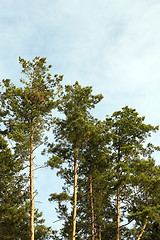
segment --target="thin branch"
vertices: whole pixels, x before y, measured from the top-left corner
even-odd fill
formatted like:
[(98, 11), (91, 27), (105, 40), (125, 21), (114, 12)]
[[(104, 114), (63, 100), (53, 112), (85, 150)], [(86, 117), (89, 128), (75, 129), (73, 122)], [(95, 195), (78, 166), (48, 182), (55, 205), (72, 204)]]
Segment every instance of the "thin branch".
[(9, 142), (14, 149), (14, 146), (10, 139), (8, 139)]
[(39, 147), (42, 145), (43, 145), (44, 142), (43, 142), (37, 146), (33, 149), (33, 152)]
[(64, 177), (69, 181), (72, 186), (74, 186), (74, 185), (69, 178), (65, 175), (64, 170), (63, 168), (60, 168)]
[(130, 224), (130, 223), (135, 219), (131, 220), (127, 223), (119, 227), (122, 228)]
[(30, 167), (27, 163), (26, 166), (23, 167), (23, 170), (29, 167)]
[(56, 222), (64, 220), (65, 219), (61, 219), (57, 220), (51, 223), (56, 223)]
[(38, 201), (34, 201), (38, 203), (42, 203), (44, 202)]
[(138, 209), (135, 205), (130, 202), (126, 200), (125, 202), (123, 199), (122, 203), (126, 205), (130, 206), (130, 205), (138, 210)]
[(33, 171), (43, 168), (46, 168), (48, 166), (42, 166), (35, 168)]
[(74, 185), (68, 177), (64, 174), (62, 175), (69, 181), (72, 186), (74, 186)]

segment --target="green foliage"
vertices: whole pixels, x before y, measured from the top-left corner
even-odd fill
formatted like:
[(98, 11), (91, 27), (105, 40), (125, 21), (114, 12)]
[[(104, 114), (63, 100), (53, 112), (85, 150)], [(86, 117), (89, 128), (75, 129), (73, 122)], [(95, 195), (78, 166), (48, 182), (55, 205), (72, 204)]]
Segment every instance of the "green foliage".
[(55, 200), (59, 202), (64, 201), (71, 200), (70, 196), (65, 192), (61, 192), (63, 193), (57, 194), (53, 193), (55, 194), (52, 193), (50, 196), (49, 201), (55, 201)]
[[(63, 220), (63, 226), (59, 237), (57, 231), (52, 231), (50, 227), (46, 227), (42, 218), (42, 214), (35, 210), (35, 240), (54, 239), (60, 240), (72, 238), (72, 213), (71, 206), (75, 204), (72, 188), (76, 174), (79, 176), (77, 186), (78, 191), (77, 210), (77, 227), (76, 240), (91, 239), (91, 225), (92, 221), (91, 208), (91, 203), (93, 199), (94, 221), (95, 239), (98, 239), (98, 231), (101, 232), (102, 239), (116, 239), (117, 206), (116, 199), (118, 194), (120, 195), (121, 209), (121, 239), (137, 239), (145, 225), (145, 229), (142, 239), (159, 239), (160, 225), (160, 167), (155, 164), (152, 154), (160, 148), (148, 142), (149, 136), (158, 130), (158, 126), (154, 126), (145, 123), (145, 117), (140, 117), (136, 110), (127, 106), (109, 116), (102, 122), (93, 117), (90, 112), (103, 98), (102, 94), (92, 95), (92, 86), (81, 87), (77, 81), (72, 85), (66, 85), (63, 93), (61, 82), (64, 76), (51, 75), (51, 65), (46, 66), (46, 58), (35, 57), (31, 62), (19, 58), (24, 78), (21, 79), (18, 87), (8, 79), (4, 80), (0, 83), (1, 88), (0, 97), (0, 122), (1, 126), (0, 137), (0, 239), (27, 240), (30, 234), (30, 217), (29, 190), (28, 177), (25, 173), (25, 167), (24, 162), (29, 160), (31, 149), (31, 136), (33, 136), (33, 144), (34, 150), (42, 144), (47, 141), (44, 136), (45, 131), (54, 126), (53, 131), (55, 139), (55, 143), (48, 143), (47, 151), (51, 156), (47, 163), (52, 169), (58, 168), (57, 174), (65, 180), (62, 193), (50, 195), (49, 201), (56, 201), (58, 205), (57, 211), (59, 220)], [(63, 118), (54, 118), (51, 111), (56, 108), (63, 114)], [(9, 148), (4, 136), (12, 142), (12, 150)], [(73, 170), (78, 162), (78, 168), (77, 173)], [(133, 224), (122, 226), (123, 221)]]
[[(55, 124), (54, 132), (57, 143), (56, 145), (50, 144), (49, 152), (53, 153), (53, 156), (48, 163), (51, 167), (55, 166), (55, 159), (57, 164), (59, 161), (59, 164), (61, 177), (67, 180), (67, 182), (70, 186), (74, 181), (75, 177), (75, 167), (73, 171), (73, 158), (74, 160), (74, 166), (77, 160), (79, 165), (83, 161), (82, 152), (85, 148), (85, 144), (90, 140), (90, 136), (95, 129), (90, 111), (102, 98), (102, 94), (96, 95), (97, 96), (92, 95), (92, 87), (86, 87), (82, 88), (77, 81), (73, 86), (69, 85), (65, 86), (65, 91), (62, 97), (62, 101), (59, 105), (58, 110), (64, 114), (65, 119), (58, 119)], [(58, 212), (61, 219), (62, 214), (66, 220), (64, 229), (61, 234), (64, 238), (71, 237), (72, 233), (71, 229), (72, 223), (72, 213), (68, 215), (66, 205), (60, 204), (59, 202), (59, 210)], [(81, 231), (77, 231), (77, 239), (81, 239), (83, 235)], [(60, 195), (56, 196), (52, 194), (50, 199), (55, 200), (59, 197), (63, 197)], [(65, 168), (65, 172), (62, 167), (63, 162), (68, 165), (68, 168)], [(74, 203), (72, 199), (71, 204), (76, 204)]]
[(51, 113), (52, 109), (56, 108), (59, 101), (57, 97), (60, 93), (62, 87), (60, 83), (64, 77), (56, 75), (52, 78), (52, 76), (49, 71), (52, 65), (46, 66), (46, 58), (35, 57), (32, 62), (20, 58), (20, 62), (22, 66), (22, 73), (26, 75), (27, 80), (23, 79), (20, 80), (24, 87), (17, 87), (8, 80), (3, 80), (3, 93), (1, 97), (2, 101), (2, 106), (4, 110), (8, 112), (8, 117), (4, 122), (8, 131), (8, 137), (12, 139), (16, 142), (17, 150), (21, 150), (24, 154), (28, 155), (28, 149), (30, 145), (30, 134), (33, 130), (34, 138), (34, 144), (36, 148), (41, 143), (42, 135), (45, 129), (49, 129), (49, 127), (52, 122), (51, 117)]
[(79, 84), (77, 81), (73, 86), (69, 85), (65, 86), (65, 93), (63, 94), (62, 101), (58, 108), (60, 112), (61, 112), (65, 115), (66, 119), (59, 120), (59, 122), (57, 123), (55, 131), (56, 139), (65, 139), (69, 142), (76, 146), (73, 148), (77, 148), (82, 141), (87, 141), (89, 137), (92, 126), (93, 125), (90, 125), (88, 119), (89, 121), (90, 115), (89, 110), (95, 107), (95, 103), (96, 104), (102, 99), (102, 95), (100, 94), (95, 96), (91, 94), (92, 90), (92, 87), (86, 87), (82, 88)]
[[(14, 158), (24, 167), (24, 162), (30, 160), (30, 170), (32, 164), (31, 158), (33, 158), (32, 152), (43, 143), (43, 135), (44, 131), (48, 130), (52, 124), (52, 110), (58, 106), (59, 102), (59, 97), (61, 93), (62, 88), (61, 83), (63, 76), (55, 75), (53, 78), (50, 72), (51, 65), (46, 66), (46, 58), (35, 57), (32, 61), (27, 61), (19, 57), (19, 61), (22, 66), (22, 72), (26, 78), (20, 80), (19, 87), (15, 86), (11, 81), (7, 79), (2, 81), (1, 108), (0, 116), (6, 129), (7, 137), (13, 141), (13, 146)], [(42, 239), (47, 236), (49, 229), (45, 228), (42, 224), (36, 226), (35, 231), (35, 238)], [(25, 209), (26, 222), (22, 217), (21, 219), (28, 224), (29, 218), (29, 208)], [(21, 207), (23, 212), (25, 207), (21, 204), (17, 211), (20, 211)], [(33, 189), (32, 187), (31, 194), (32, 196)], [(20, 212), (18, 216), (22, 216)], [(27, 237), (28, 240), (29, 233), (28, 232)], [(24, 235), (21, 239), (25, 239)], [(30, 179), (32, 176), (30, 173)], [(30, 199), (32, 198), (30, 195)]]
[[(139, 188), (144, 182), (144, 186), (148, 186), (147, 185), (149, 174), (153, 174), (148, 164), (153, 164), (153, 169), (155, 164), (151, 160), (151, 154), (156, 150), (160, 149), (156, 147), (149, 143), (147, 147), (145, 142), (148, 137), (150, 137), (152, 132), (156, 132), (158, 130), (158, 126), (155, 127), (149, 124), (148, 125), (144, 123), (145, 117), (139, 117), (135, 109), (131, 109), (127, 107), (123, 107), (122, 111), (118, 111), (113, 114), (111, 118), (107, 117), (106, 120), (106, 125), (110, 127), (109, 131), (111, 135), (111, 143), (110, 147), (111, 151), (110, 157), (112, 160), (113, 167), (115, 174), (113, 175), (113, 179), (112, 183), (114, 188), (120, 196), (120, 200), (122, 204), (121, 211), (121, 217), (123, 220), (127, 217), (130, 222), (130, 220), (141, 221), (140, 216), (143, 216), (144, 222), (149, 210), (149, 205), (148, 208), (144, 199), (148, 193), (146, 191), (143, 193), (141, 192), (142, 188), (139, 192)], [(141, 210), (136, 210), (136, 214), (132, 214), (132, 217), (128, 215), (132, 209), (134, 211), (136, 204), (136, 197), (138, 193), (139, 199), (144, 200), (142, 205), (138, 201), (137, 206), (141, 208)], [(143, 157), (148, 157), (148, 160), (143, 160)], [(141, 175), (138, 171), (138, 168), (141, 172), (143, 168), (143, 171)], [(149, 181), (153, 188), (153, 182)], [(132, 200), (129, 201), (130, 197)], [(145, 173), (145, 168), (147, 170)]]
[[(79, 160), (78, 177), (78, 191), (77, 214), (77, 238), (82, 239), (89, 239), (91, 236), (91, 210), (89, 190), (90, 186), (90, 175), (92, 178), (92, 182), (94, 206), (95, 232), (97, 231), (95, 226), (100, 226), (101, 230), (102, 239), (116, 239), (116, 199), (117, 189), (120, 188), (121, 212), (121, 220), (128, 220), (128, 223), (134, 220), (136, 224), (135, 232), (127, 228), (127, 226), (121, 227), (121, 239), (136, 239), (142, 230), (146, 218), (149, 214), (149, 224), (159, 221), (159, 194), (156, 193), (156, 189), (159, 189), (159, 167), (156, 167), (152, 155), (155, 150), (160, 150), (151, 143), (146, 144), (145, 142), (152, 132), (158, 131), (158, 126), (155, 127), (149, 124), (144, 123), (145, 118), (139, 116), (135, 109), (124, 107), (121, 111), (117, 111), (111, 117), (107, 117), (105, 121), (101, 122), (86, 114), (88, 117), (86, 122), (78, 124), (78, 115), (76, 121), (73, 120), (73, 115), (74, 111), (68, 110), (64, 108), (67, 114), (65, 120), (58, 120), (55, 131), (57, 138), (58, 144), (53, 146), (50, 149), (52, 153), (68, 162), (68, 167), (65, 172), (66, 178), (63, 171), (60, 171), (61, 177), (66, 179), (65, 184), (70, 186), (73, 181), (73, 167), (71, 157), (74, 152), (72, 149), (78, 139), (78, 152), (76, 152)], [(70, 239), (72, 228), (72, 212), (68, 215), (66, 205), (61, 203), (58, 210), (59, 217), (65, 220), (63, 229), (61, 231), (61, 236), (66, 239)], [(148, 205), (146, 205), (146, 192), (148, 195)], [(53, 195), (53, 201), (57, 200), (57, 196)], [(65, 191), (68, 191), (67, 186), (64, 186)], [(61, 161), (60, 168), (62, 169), (63, 164)], [(75, 104), (71, 104), (71, 110)], [(71, 136), (73, 136), (73, 142), (71, 142)], [(83, 141), (79, 140), (83, 136)], [(117, 176), (119, 170), (119, 179)], [(70, 95), (68, 99), (73, 97)], [(89, 131), (89, 135), (85, 134)], [(69, 145), (70, 141), (73, 145)], [(146, 227), (146, 235), (148, 231)], [(73, 126), (70, 124), (73, 122)]]
[[(1, 168), (0, 177), (0, 222), (1, 226), (0, 229), (0, 233), (1, 239), (6, 239), (6, 235), (7, 236), (11, 239), (13, 239), (13, 235), (14, 237), (16, 231), (20, 232), (21, 230), (22, 222), (24, 219), (24, 206), (23, 208), (26, 198), (27, 200), (28, 195), (24, 189), (26, 182), (25, 176), (21, 174), (19, 174), (19, 172), (22, 168), (21, 164), (17, 161), (11, 153), (11, 151), (8, 147), (6, 142), (2, 136), (0, 134), (0, 164)], [(7, 230), (10, 229), (10, 231)]]
[[(23, 166), (19, 160), (15, 158), (8, 146), (7, 143), (0, 134), (0, 164), (1, 168), (0, 175), (0, 239), (5, 240), (5, 239), (18, 240), (28, 240), (30, 232), (29, 223), (29, 203), (28, 201), (29, 197), (28, 180), (26, 176), (22, 170)], [(36, 224), (35, 233), (35, 239), (39, 240), (42, 239), (47, 239), (51, 233), (51, 229), (46, 227), (42, 218), (41, 220), (42, 214), (36, 210), (35, 215), (36, 215), (35, 220), (35, 226)]]

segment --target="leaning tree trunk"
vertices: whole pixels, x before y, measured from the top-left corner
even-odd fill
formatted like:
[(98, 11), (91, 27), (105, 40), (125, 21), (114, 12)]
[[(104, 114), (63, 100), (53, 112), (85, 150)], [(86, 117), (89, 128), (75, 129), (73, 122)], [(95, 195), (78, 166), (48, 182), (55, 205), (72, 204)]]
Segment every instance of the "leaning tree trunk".
[(146, 219), (143, 227), (141, 232), (138, 237), (137, 240), (140, 240), (144, 232), (147, 225), (148, 219), (149, 216), (146, 216)]
[[(146, 219), (144, 225), (141, 232), (138, 237), (137, 240), (140, 240), (146, 228), (148, 221), (149, 216), (147, 214)], [(148, 192), (146, 192), (146, 207), (148, 207)]]
[(30, 240), (34, 240), (34, 192), (33, 177), (33, 128), (32, 126), (32, 130), (30, 138)]
[(91, 225), (91, 240), (94, 240), (94, 209), (93, 200), (93, 196), (92, 181), (92, 176), (90, 173), (90, 180), (89, 178), (90, 182), (90, 197), (91, 211), (91, 222), (92, 220)]
[(72, 240), (73, 240), (77, 239), (75, 238), (76, 232), (76, 221), (77, 205), (77, 149), (74, 149), (74, 189), (73, 204), (73, 223), (72, 236)]

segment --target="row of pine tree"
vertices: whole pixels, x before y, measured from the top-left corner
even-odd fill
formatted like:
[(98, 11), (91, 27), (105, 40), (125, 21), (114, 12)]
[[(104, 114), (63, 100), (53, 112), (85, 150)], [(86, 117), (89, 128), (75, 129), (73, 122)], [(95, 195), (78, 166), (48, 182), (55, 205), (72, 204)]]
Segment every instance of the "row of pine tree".
[[(23, 77), (17, 86), (8, 79), (2, 80), (1, 85), (0, 102), (1, 106), (0, 113), (0, 162), (1, 166), (0, 177), (0, 239), (23, 240), (43, 240), (47, 239), (68, 240), (111, 240), (120, 240), (124, 239), (133, 240), (159, 239), (160, 229), (160, 167), (156, 165), (153, 156), (154, 152), (160, 150), (159, 146), (154, 146), (149, 140), (150, 135), (158, 131), (158, 126), (153, 126), (145, 123), (145, 117), (140, 117), (136, 110), (127, 106), (107, 117), (102, 121), (92, 116), (92, 110), (103, 98), (102, 94), (92, 95), (92, 86), (82, 87), (77, 83), (63, 86), (63, 75), (51, 75), (51, 65), (47, 66), (45, 58), (35, 57), (31, 62), (18, 58), (22, 68)], [(57, 218), (64, 223), (59, 234), (50, 227), (45, 227), (41, 212), (34, 208), (35, 191), (34, 186), (34, 163), (35, 151), (40, 145), (44, 146), (43, 155), (49, 156), (44, 166), (53, 169), (57, 168), (57, 175), (65, 181), (61, 194), (51, 193), (49, 200), (57, 203)], [(51, 143), (45, 135), (48, 131), (52, 137)], [(56, 117), (58, 111), (60, 117)]]

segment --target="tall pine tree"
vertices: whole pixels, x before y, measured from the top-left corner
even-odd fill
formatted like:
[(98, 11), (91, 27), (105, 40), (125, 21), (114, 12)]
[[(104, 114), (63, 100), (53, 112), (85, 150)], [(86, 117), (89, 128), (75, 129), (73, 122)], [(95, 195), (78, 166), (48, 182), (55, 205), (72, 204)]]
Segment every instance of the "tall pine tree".
[(19, 80), (23, 87), (17, 87), (8, 80), (3, 80), (3, 84), (2, 105), (4, 109), (8, 112), (8, 118), (6, 118), (5, 123), (8, 130), (8, 137), (15, 142), (15, 155), (23, 161), (29, 161), (30, 177), (30, 239), (34, 240), (34, 198), (33, 175), (33, 165), (34, 151), (42, 142), (43, 132), (48, 129), (51, 122), (51, 113), (53, 109), (57, 107), (58, 102), (57, 95), (60, 91), (61, 87), (60, 83), (63, 77), (56, 75), (53, 78), (49, 71), (52, 65), (46, 66), (46, 58), (35, 57), (32, 61), (27, 61), (19, 57), (20, 64), (22, 65), (22, 72), (25, 76), (25, 79)]
[[(77, 204), (77, 163), (81, 158), (80, 149), (82, 149), (85, 144), (89, 139), (92, 128), (92, 125), (89, 120), (91, 118), (89, 110), (95, 107), (95, 106), (102, 98), (102, 94), (96, 95), (92, 95), (92, 87), (86, 87), (82, 88), (77, 81), (73, 86), (69, 85), (65, 85), (65, 92), (63, 96), (61, 104), (59, 106), (59, 111), (65, 115), (65, 119), (60, 119), (58, 120), (54, 131), (58, 146), (54, 147), (53, 151), (59, 159), (60, 157), (64, 162), (66, 159), (70, 166), (71, 164), (71, 170), (73, 166), (74, 177), (73, 180), (74, 181), (73, 188), (74, 188), (73, 195), (73, 208), (72, 231), (72, 240), (75, 240), (76, 236), (76, 226)], [(55, 165), (55, 158), (53, 158), (53, 165), (50, 160), (50, 165), (53, 166)]]
[[(132, 167), (133, 169), (135, 159), (139, 156), (143, 155), (145, 152), (145, 146), (144, 144), (147, 138), (152, 135), (150, 134), (158, 130), (158, 126), (154, 127), (152, 125), (144, 123), (145, 118), (139, 116), (135, 109), (132, 109), (126, 106), (126, 107), (122, 108), (122, 111), (118, 111), (112, 114), (111, 118), (107, 117), (106, 120), (106, 125), (110, 127), (110, 132), (112, 136), (111, 151), (112, 151), (111, 156), (112, 161), (114, 165), (115, 174), (114, 177), (115, 181), (114, 183), (114, 187), (117, 191), (116, 196), (117, 220), (117, 235), (116, 240), (120, 240), (120, 229), (121, 213), (120, 211), (121, 207), (120, 203), (127, 199), (131, 193), (128, 187), (130, 183), (130, 177), (132, 174)], [(125, 208), (123, 212), (126, 212)]]

